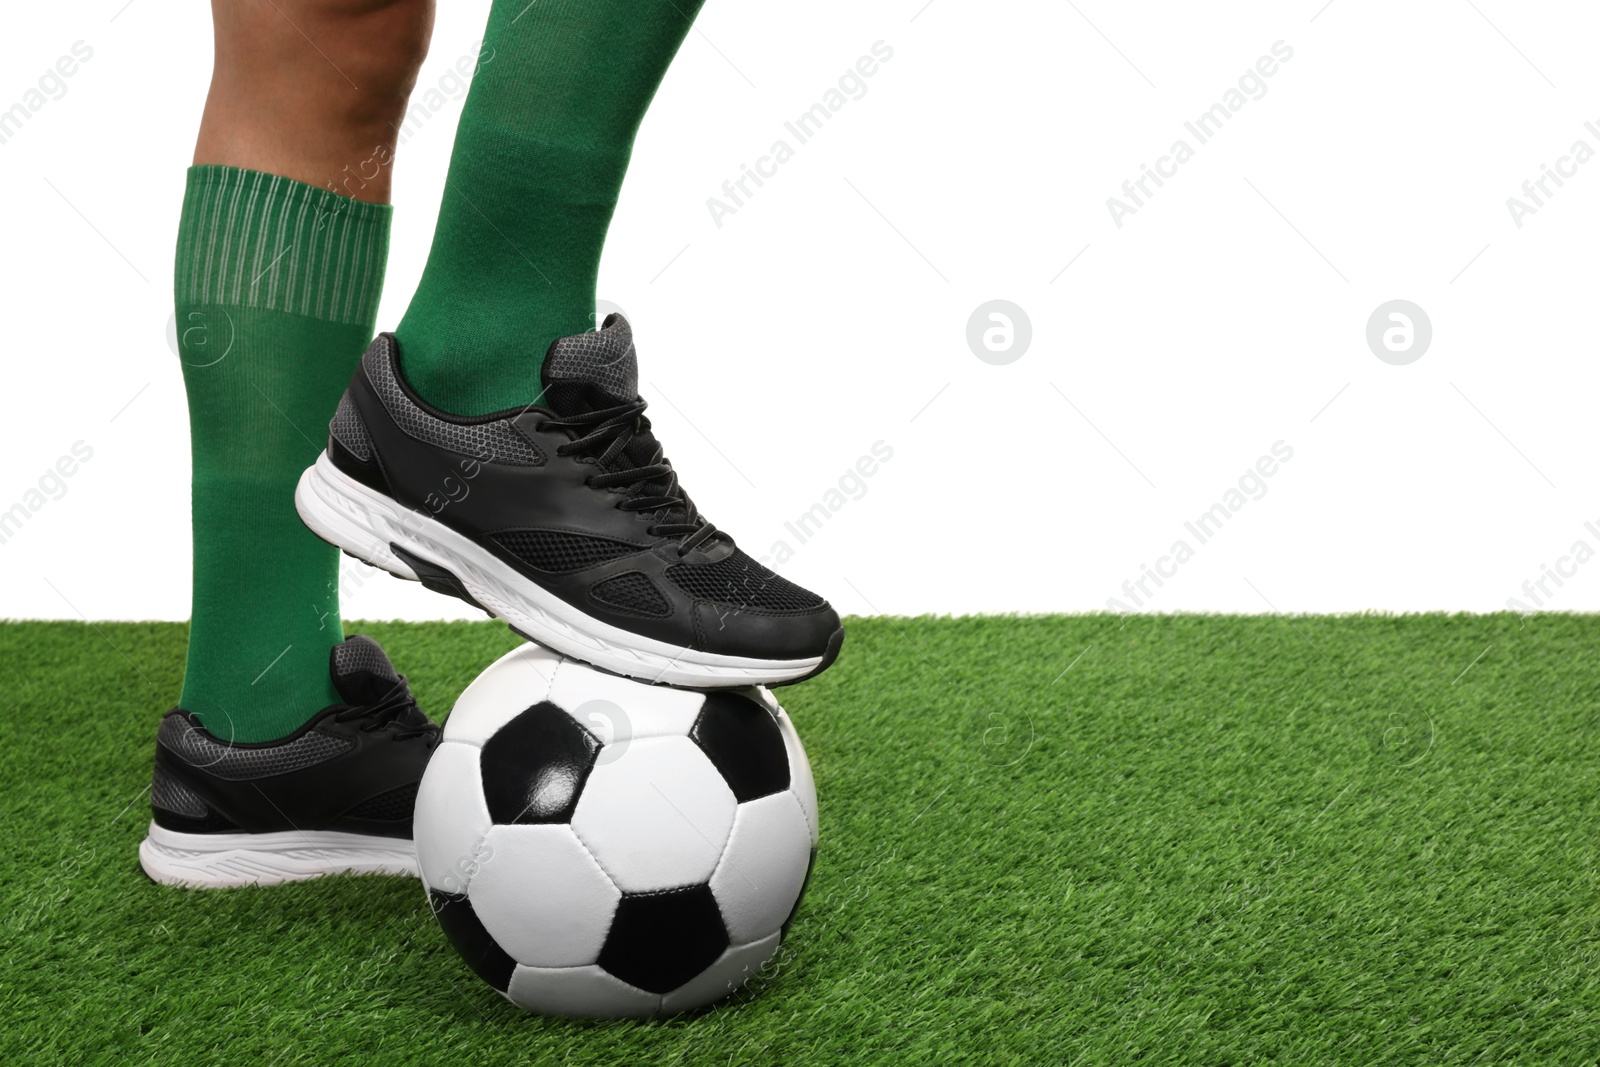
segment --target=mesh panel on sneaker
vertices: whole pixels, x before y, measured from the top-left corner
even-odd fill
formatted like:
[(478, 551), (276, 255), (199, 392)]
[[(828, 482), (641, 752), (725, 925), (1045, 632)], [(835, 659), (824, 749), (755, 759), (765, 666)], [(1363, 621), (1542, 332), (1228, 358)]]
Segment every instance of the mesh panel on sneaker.
[(539, 467), (546, 462), (545, 454), (507, 419), (467, 424), (444, 421), (423, 410), (406, 394), (398, 379), (395, 367), (397, 348), (391, 335), (381, 334), (371, 345), (363, 359), (363, 368), (388, 414), (407, 435), (431, 445), (487, 462)]
[(589, 592), (598, 601), (620, 611), (651, 617), (665, 617), (671, 614), (671, 604), (649, 578), (641, 572), (631, 571), (607, 579), (595, 585)]
[(542, 372), (546, 384), (561, 382), (586, 383), (596, 386), (608, 394), (623, 401), (631, 400), (638, 396), (637, 360), (629, 323), (620, 314), (611, 314), (600, 330), (560, 338), (553, 342), (545, 357)]
[(370, 705), (378, 702), (399, 683), (400, 677), (378, 643), (366, 635), (354, 634), (332, 649), (330, 660), (330, 674), (335, 687), (346, 702), (352, 705)]
[(411, 782), (364, 800), (345, 813), (346, 817), (384, 821), (408, 820), (413, 816), (418, 788), (418, 782)]
[(391, 662), (376, 641), (366, 635), (356, 634), (349, 637), (332, 650), (332, 668), (334, 676), (345, 676), (360, 672), (370, 673), (392, 684), (398, 681), (399, 677)]
[(243, 780), (279, 774), (303, 768), (348, 751), (354, 745), (354, 741), (311, 730), (289, 742), (267, 746), (252, 746), (229, 744), (204, 734), (181, 715), (170, 715), (162, 720), (157, 741), (189, 764), (202, 768), (219, 777), (231, 780)]
[(370, 460), (372, 453), (372, 442), (366, 427), (356, 410), (351, 394), (347, 391), (341, 398), (329, 427), (330, 433), (341, 445), (362, 461)]
[(823, 598), (775, 574), (740, 550), (735, 550), (732, 554), (716, 562), (707, 564), (676, 564), (665, 571), (666, 577), (691, 596), (722, 604), (773, 611), (806, 611), (825, 604)]
[(601, 563), (639, 552), (644, 546), (593, 536), (562, 531), (533, 529), (507, 531), (490, 535), (494, 542), (521, 561), (538, 570), (561, 574), (575, 573)]
[(152, 806), (176, 814), (192, 818), (204, 818), (210, 811), (202, 797), (185, 784), (167, 773), (161, 766), (156, 766), (154, 773), (151, 797)]

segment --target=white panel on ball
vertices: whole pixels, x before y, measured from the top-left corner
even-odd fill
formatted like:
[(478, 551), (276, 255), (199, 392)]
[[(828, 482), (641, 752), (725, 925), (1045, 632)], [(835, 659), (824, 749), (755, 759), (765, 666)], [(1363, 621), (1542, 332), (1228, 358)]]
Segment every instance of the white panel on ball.
[(596, 966), (568, 968), (541, 968), (518, 965), (512, 974), (506, 994), (511, 1001), (530, 1011), (583, 1018), (615, 1018), (647, 1016), (658, 1012), (661, 998), (623, 982)]
[(599, 760), (586, 782), (572, 821), (573, 829), (624, 892), (643, 892), (704, 882), (716, 867), (733, 822), (737, 801), (718, 770), (691, 740), (675, 737), (635, 739), (614, 761)]
[(816, 789), (810, 764), (803, 746), (791, 720), (783, 710), (778, 708), (778, 720), (788, 754), (791, 774), (790, 790), (797, 798), (809, 824), (810, 842), (814, 847), (819, 839), (819, 818)]
[(808, 868), (811, 848), (808, 823), (794, 795), (787, 790), (739, 805), (729, 841), (710, 884), (733, 944), (753, 941), (778, 931), (800, 894)]
[(443, 736), (446, 741), (460, 741), (480, 746), (504, 724), (528, 708), (546, 700), (561, 656), (530, 641), (521, 645), (499, 658), (479, 675), (461, 694), (446, 721)]
[(580, 723), (608, 743), (653, 736), (686, 736), (704, 702), (703, 694), (695, 691), (648, 684), (597, 670), (572, 660), (566, 660), (556, 673), (548, 699), (569, 712)]
[(493, 827), (484, 838), (484, 855), (470, 883), (469, 898), (477, 916), (501, 948), (519, 963), (544, 967), (564, 967), (595, 963), (608, 932), (620, 893), (567, 825), (502, 825)]
[(479, 771), (480, 750), (470, 745), (445, 741), (434, 750), (420, 784), (414, 810), (413, 836), (422, 880), (429, 888), (456, 894), (465, 892), (478, 862), (483, 838), (493, 826), (486, 804)]
[(756, 942), (731, 947), (705, 971), (678, 989), (663, 996), (661, 1008), (664, 1013), (683, 1011), (709, 1004), (739, 989), (758, 973), (763, 965), (777, 950), (780, 938), (776, 932)]

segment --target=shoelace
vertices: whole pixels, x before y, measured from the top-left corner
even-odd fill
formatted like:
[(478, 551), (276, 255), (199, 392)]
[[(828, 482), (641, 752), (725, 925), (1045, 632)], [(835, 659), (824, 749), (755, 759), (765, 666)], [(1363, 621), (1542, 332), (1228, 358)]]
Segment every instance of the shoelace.
[(420, 725), (406, 725), (403, 721), (408, 711), (417, 711), (415, 699), (411, 692), (405, 675), (400, 675), (398, 681), (376, 703), (352, 707), (335, 715), (335, 721), (345, 722), (366, 718), (373, 720), (360, 728), (364, 731), (372, 731), (394, 726), (401, 727), (392, 734), (396, 741), (437, 734), (439, 727), (430, 722)]
[[(665, 486), (658, 495), (632, 497), (619, 503), (617, 508), (627, 511), (652, 512), (682, 508), (683, 521), (657, 523), (647, 529), (647, 535), (679, 539), (678, 552), (680, 558), (719, 533), (714, 525), (699, 515), (694, 505), (680, 489), (676, 473), (664, 456), (664, 448), (657, 442), (650, 462), (591, 476), (585, 483), (594, 488), (624, 487), (665, 478)], [(557, 448), (557, 454), (565, 456), (607, 445), (597, 458), (601, 466), (608, 469), (619, 460), (634, 463), (626, 450), (635, 438), (649, 429), (649, 421), (642, 417), (648, 403), (641, 398), (617, 406), (565, 417), (545, 419), (538, 428), (557, 427), (579, 431), (581, 436)]]

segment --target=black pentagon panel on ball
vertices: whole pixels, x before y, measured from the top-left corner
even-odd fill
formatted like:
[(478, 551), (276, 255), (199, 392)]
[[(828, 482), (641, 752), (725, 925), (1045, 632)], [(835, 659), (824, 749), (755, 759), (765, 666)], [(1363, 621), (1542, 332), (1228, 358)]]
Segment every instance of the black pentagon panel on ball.
[(488, 811), (496, 824), (569, 823), (602, 742), (558, 706), (545, 700), (508, 721), (483, 744), (480, 760), (484, 793)]
[(429, 889), (431, 907), (447, 937), (476, 974), (500, 992), (505, 992), (516, 965), (514, 960), (498, 945), (479, 919), (466, 896)]
[(730, 941), (710, 886), (705, 884), (649, 893), (623, 894), (597, 962), (608, 973), (638, 988), (656, 994), (670, 993), (701, 973), (724, 953)]
[(737, 693), (712, 691), (706, 695), (703, 707), (690, 731), (690, 736), (717, 768), (740, 803), (782, 791), (791, 784), (788, 757), (781, 731), (776, 721), (764, 705)]

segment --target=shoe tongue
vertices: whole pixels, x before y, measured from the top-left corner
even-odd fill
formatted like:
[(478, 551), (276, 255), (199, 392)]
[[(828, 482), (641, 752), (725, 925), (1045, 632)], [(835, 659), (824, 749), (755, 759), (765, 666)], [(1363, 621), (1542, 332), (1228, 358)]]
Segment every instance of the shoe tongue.
[(354, 706), (362, 706), (378, 703), (401, 679), (379, 644), (367, 635), (350, 635), (332, 650), (330, 660), (330, 675), (336, 689), (346, 702)]
[[(546, 405), (559, 415), (571, 416), (623, 405), (639, 399), (636, 352), (629, 323), (621, 314), (611, 313), (598, 330), (556, 339), (546, 354), (542, 370)], [(622, 454), (614, 458), (608, 469), (616, 470), (651, 463), (659, 444), (648, 428), (634, 434)], [(634, 483), (628, 492), (631, 497), (661, 494), (667, 490), (668, 478)], [(689, 512), (681, 505), (654, 512), (661, 522), (682, 522)]]
[(638, 397), (637, 361), (630, 326), (622, 314), (612, 313), (605, 320), (600, 330), (559, 338), (550, 345), (543, 363), (542, 377), (547, 404), (559, 414), (569, 414), (627, 403)]

